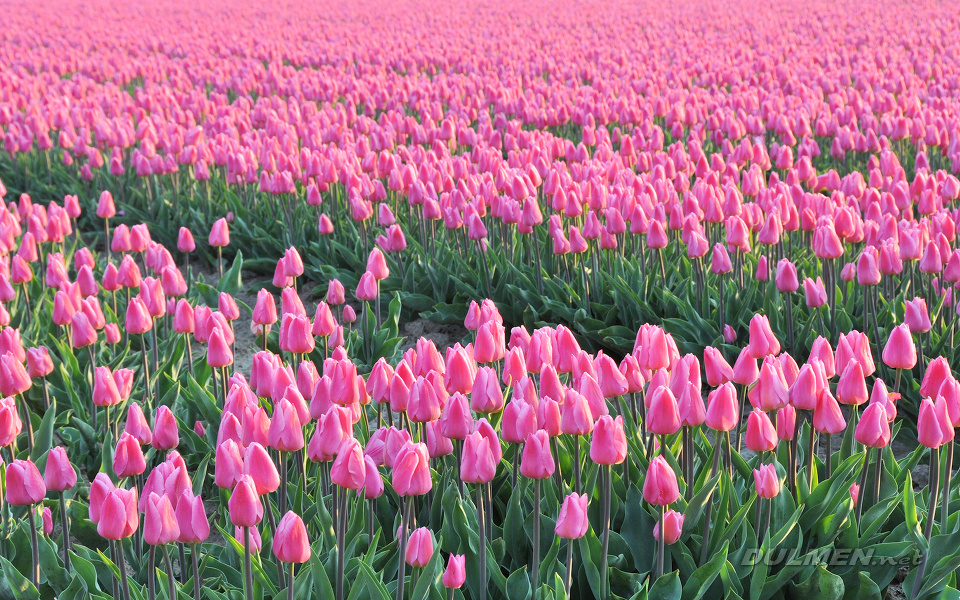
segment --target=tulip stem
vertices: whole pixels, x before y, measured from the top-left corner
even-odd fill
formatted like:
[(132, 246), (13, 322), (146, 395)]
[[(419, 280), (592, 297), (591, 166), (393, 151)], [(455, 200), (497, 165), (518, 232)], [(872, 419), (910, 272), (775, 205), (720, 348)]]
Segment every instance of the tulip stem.
[[(612, 471), (612, 465), (606, 465), (601, 469), (602, 485), (603, 517), (601, 565), (600, 564), (601, 576), (601, 599), (605, 600), (610, 597), (609, 584), (608, 554), (609, 544), (611, 513)], [(661, 515), (661, 539), (663, 536), (663, 518)]]
[[(400, 538), (400, 543), (398, 561), (398, 581), (396, 591), (396, 600), (403, 600), (406, 575), (405, 573), (406, 561), (405, 555), (408, 541), (407, 528), (409, 525), (410, 515), (413, 502), (412, 496), (405, 496), (402, 501), (401, 511)], [(482, 508), (479, 508), (479, 514), (482, 515)], [(483, 535), (481, 532), (481, 543), (483, 539)], [(337, 600), (343, 600), (339, 595)]]
[(859, 486), (859, 492), (856, 504), (856, 522), (859, 527), (860, 523), (866, 490), (867, 474), (869, 470), (871, 453), (873, 449), (868, 446), (865, 451)]
[(909, 598), (911, 600), (915, 599), (920, 589), (925, 573), (926, 564), (929, 557), (929, 546), (931, 537), (938, 499), (939, 483), (939, 449), (930, 448), (930, 461), (929, 465), (930, 481), (928, 487), (929, 500), (927, 508), (927, 513), (924, 534), (928, 549), (924, 554), (918, 567), (917, 574)]
[(191, 559), (193, 574), (193, 580), (194, 600), (200, 600), (201, 594), (202, 583), (200, 578), (199, 569), (198, 552), (199, 554), (200, 544), (196, 543), (191, 545)]
[(540, 547), (540, 541), (541, 479), (533, 479), (534, 492), (533, 513), (533, 551), (531, 573), (533, 580), (533, 595), (535, 598), (539, 587)]
[(376, 499), (368, 499), (368, 544), (372, 544), (375, 531), (376, 517), (375, 511), (376, 507)]
[(658, 579), (663, 575), (665, 547), (665, 537), (664, 533), (665, 529), (665, 506), (660, 505), (658, 547), (654, 580)]
[(295, 563), (290, 563), (289, 568), (289, 578), (287, 588), (287, 600), (294, 600), (295, 594)]
[[(144, 376), (145, 378), (145, 392), (144, 397), (147, 402), (148, 411), (147, 412), (149, 418), (152, 412), (153, 404), (151, 396), (152, 396), (152, 390), (150, 370), (146, 352), (146, 335), (143, 333), (141, 343), (141, 352)], [(94, 417), (94, 427), (96, 426), (95, 415)]]
[(565, 564), (566, 568), (564, 581), (566, 597), (569, 597), (571, 588), (572, 578), (573, 556), (573, 539), (567, 539), (567, 554)]
[[(176, 580), (173, 571), (173, 566), (168, 546), (166, 543), (163, 547), (164, 558), (167, 572), (168, 596), (171, 600), (177, 598), (176, 589)], [(118, 554), (122, 552), (122, 549), (119, 549)]]
[[(28, 455), (33, 456), (34, 440), (34, 430), (30, 411), (27, 402), (25, 394), (19, 394), (19, 398), (21, 403), (21, 407), (23, 411), (23, 419), (26, 423), (28, 451)], [(95, 426), (95, 420), (94, 422), (94, 428)]]
[(824, 432), (823, 437), (823, 443), (825, 447), (825, 480), (829, 480), (831, 478), (832, 470), (832, 445), (831, 434), (828, 432)]
[(122, 545), (122, 540), (116, 542), (117, 553), (117, 566), (120, 572), (120, 582), (123, 600), (130, 600), (130, 594), (126, 569), (126, 565)]
[(336, 596), (337, 600), (344, 600), (344, 586), (345, 552), (346, 532), (348, 521), (347, 515), (348, 505), (348, 488), (343, 488), (339, 500), (340, 505), (337, 516), (338, 517), (337, 530), (337, 562), (336, 585)]
[(70, 559), (69, 552), (70, 546), (69, 523), (65, 502), (64, 492), (60, 491), (59, 494), (59, 505), (63, 540), (62, 545), (63, 556), (65, 569), (69, 572), (70, 570)]
[[(945, 451), (946, 455), (945, 460), (945, 480), (943, 485), (943, 489), (941, 505), (941, 529), (946, 525), (949, 514), (950, 492), (952, 474), (954, 447), (954, 443), (952, 439), (946, 445)], [(878, 455), (877, 478), (877, 486), (875, 492), (875, 497), (879, 496), (879, 479), (881, 470), (879, 464), (880, 457)]]
[[(487, 598), (486, 588), (487, 584), (486, 528), (484, 518), (484, 501), (483, 484), (477, 484), (476, 495), (477, 516), (479, 539), (479, 579), (480, 591), (478, 598)], [(400, 563), (404, 565), (404, 559), (403, 552), (401, 552)], [(402, 591), (402, 578), (398, 584), (398, 589)], [(402, 596), (398, 594), (398, 600), (402, 600)], [(569, 581), (569, 568), (568, 570), (568, 583)]]
[(148, 555), (148, 600), (156, 600), (155, 575), (156, 571), (155, 566), (155, 546), (151, 546)]
[[(706, 560), (709, 542), (713, 504), (712, 494), (708, 501), (706, 508), (704, 531), (701, 548), (700, 559), (700, 564), (704, 564)], [(718, 470), (720, 452), (719, 441), (717, 441), (717, 446), (714, 450), (713, 460), (709, 479), (715, 477)]]
[(251, 552), (250, 548), (251, 542), (251, 538), (250, 527), (244, 527), (244, 562), (245, 594), (246, 600), (253, 600), (253, 579), (251, 559)]
[(39, 547), (36, 527), (35, 510), (36, 506), (30, 505), (27, 510), (28, 514), (32, 551), (32, 559), (31, 582), (39, 589), (40, 572), (39, 553)]
[(575, 481), (574, 491), (579, 494), (581, 489), (581, 476), (580, 453), (580, 444), (579, 435), (573, 435), (574, 441), (574, 451), (571, 458), (574, 464), (574, 483)]
[(811, 419), (810, 430), (810, 436), (808, 442), (807, 461), (808, 465), (807, 476), (807, 492), (812, 491), (813, 483), (813, 474), (815, 463), (816, 435), (816, 431), (812, 426), (812, 421)]

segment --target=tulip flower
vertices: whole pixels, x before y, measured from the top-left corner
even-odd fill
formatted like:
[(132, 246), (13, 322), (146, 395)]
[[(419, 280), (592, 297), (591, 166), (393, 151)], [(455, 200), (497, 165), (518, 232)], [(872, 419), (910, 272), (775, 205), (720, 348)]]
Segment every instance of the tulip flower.
[(917, 355), (916, 346), (911, 336), (909, 327), (905, 324), (901, 324), (892, 330), (882, 353), (882, 360), (888, 366), (896, 370), (896, 376), (893, 393), (898, 393), (902, 369), (910, 370), (917, 364)]
[[(664, 539), (666, 544), (672, 544), (677, 542), (681, 536), (684, 519), (684, 515), (672, 509), (665, 512), (664, 525)], [(654, 538), (659, 541), (660, 537), (660, 526), (659, 523), (654, 526), (653, 534)]]
[(166, 564), (168, 585), (168, 597), (176, 598), (176, 581), (173, 575), (172, 563), (167, 545), (176, 541), (180, 534), (179, 525), (171, 502), (168, 496), (150, 492), (146, 499), (146, 509), (144, 517), (144, 524), (143, 539), (151, 546), (148, 559), (148, 590), (149, 598), (155, 598), (155, 553), (158, 546), (162, 547)]
[[(8, 465), (6, 472), (6, 502), (13, 506), (30, 506), (41, 502), (46, 494), (45, 483), (33, 461), (16, 459)], [(39, 549), (35, 517), (35, 512), (32, 508), (28, 508), (29, 528), (31, 537), (32, 557), (31, 583), (35, 586), (39, 586), (40, 576)]]
[(295, 565), (310, 560), (311, 552), (308, 535), (301, 517), (292, 511), (288, 511), (279, 521), (273, 541), (273, 553), (279, 561), (290, 564), (289, 577), (287, 583), (287, 600), (292, 600), (294, 597)]
[[(130, 596), (128, 586), (123, 551), (116, 552), (117, 542), (129, 537), (135, 533), (139, 525), (139, 515), (137, 507), (137, 488), (127, 490), (120, 488), (115, 488), (106, 493), (99, 509), (99, 518), (97, 528), (99, 534), (110, 541), (121, 574), (120, 578), (124, 600), (129, 600)], [(91, 493), (91, 506), (93, 501)]]
[(453, 590), (461, 588), (464, 584), (466, 579), (465, 555), (455, 555), (451, 554), (448, 559), (447, 566), (442, 576), (441, 583), (450, 591), (449, 598), (452, 600), (453, 596)]

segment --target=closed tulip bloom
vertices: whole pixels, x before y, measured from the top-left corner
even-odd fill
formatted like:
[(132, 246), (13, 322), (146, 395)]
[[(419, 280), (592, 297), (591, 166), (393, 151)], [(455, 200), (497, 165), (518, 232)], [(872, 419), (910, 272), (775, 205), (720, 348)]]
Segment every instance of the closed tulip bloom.
[(363, 451), (359, 442), (353, 438), (348, 438), (343, 441), (331, 468), (331, 481), (335, 484), (348, 489), (358, 490), (364, 486), (366, 474)]
[(178, 238), (177, 247), (180, 252), (185, 253), (190, 253), (196, 250), (196, 246), (195, 241), (191, 232), (187, 227), (180, 227), (178, 234)]
[(0, 447), (4, 447), (13, 443), (22, 430), (22, 422), (19, 416), (17, 406), (14, 398), (10, 397), (0, 398)]
[(424, 443), (407, 443), (397, 454), (392, 468), (393, 472), (393, 488), (399, 496), (413, 496), (425, 494), (432, 489), (432, 482), (429, 464), (429, 451)]
[(89, 517), (91, 522), (98, 523), (100, 519), (100, 511), (104, 500), (108, 493), (116, 487), (114, 485), (106, 473), (101, 472), (97, 474), (91, 483), (89, 495)]
[(114, 473), (121, 478), (131, 477), (142, 474), (146, 469), (146, 461), (141, 446), (133, 436), (124, 431), (120, 436), (114, 453), (113, 462)]
[(253, 479), (245, 474), (240, 476), (228, 502), (230, 518), (232, 524), (239, 527), (255, 527), (263, 518), (263, 506), (261, 502)]
[(794, 440), (796, 433), (796, 410), (793, 406), (788, 404), (776, 412), (776, 430), (778, 438), (784, 440)]
[(753, 384), (759, 377), (759, 368), (757, 362), (757, 358), (751, 354), (750, 345), (742, 349), (733, 368), (733, 382), (745, 386)]
[[(262, 537), (260, 531), (255, 527), (250, 527), (250, 537), (251, 553), (259, 553), (262, 548)], [(243, 547), (245, 538), (243, 528), (239, 526), (235, 526), (234, 539), (238, 542), (241, 547)]]
[(471, 407), (474, 411), (482, 413), (494, 413), (498, 412), (504, 408), (504, 401), (503, 394), (496, 371), (490, 367), (482, 367), (478, 369), (471, 392)]
[(939, 448), (945, 442), (940, 420), (934, 402), (928, 398), (924, 398), (920, 404), (917, 422), (918, 440), (921, 444), (929, 448)]
[(45, 535), (49, 537), (53, 534), (54, 529), (52, 517), (52, 512), (49, 507), (43, 507), (41, 513), (42, 529)]
[(944, 382), (953, 379), (949, 363), (945, 357), (937, 357), (928, 363), (920, 388), (920, 393), (921, 397), (925, 397), (934, 398), (939, 394)]
[(551, 437), (557, 437), (562, 431), (562, 426), (561, 407), (556, 401), (549, 397), (545, 397), (539, 403), (537, 409), (537, 420), (538, 428), (544, 430)]
[(168, 544), (176, 541), (180, 534), (179, 524), (169, 498), (152, 492), (146, 498), (146, 509), (144, 517), (144, 527), (143, 534), (145, 542), (154, 546)]
[(647, 429), (654, 434), (663, 435), (669, 435), (679, 431), (681, 424), (678, 403), (672, 391), (666, 386), (658, 386), (649, 396), (649, 406), (647, 410)]
[(32, 461), (16, 459), (6, 467), (6, 502), (14, 506), (21, 506), (35, 504), (43, 500), (47, 491), (44, 482), (37, 467)]
[(884, 447), (889, 444), (891, 434), (885, 408), (880, 404), (870, 404), (864, 411), (856, 427), (854, 436), (857, 441), (865, 446), (879, 448)]
[(225, 218), (219, 218), (212, 226), (208, 239), (209, 245), (215, 247), (224, 247), (230, 245), (230, 239), (229, 226)]
[(662, 455), (657, 455), (650, 463), (643, 486), (643, 496), (648, 503), (659, 506), (665, 506), (679, 500), (679, 489), (676, 474)]
[(6, 352), (0, 359), (0, 395), (5, 396), (15, 396), (28, 390), (31, 386), (32, 382), (30, 377), (20, 360), (14, 356), (13, 352)]
[[(684, 515), (672, 509), (664, 512), (664, 542), (669, 545), (675, 543), (679, 540), (682, 533), (684, 519)], [(659, 521), (654, 527), (653, 533), (654, 539), (659, 540), (660, 531), (659, 530), (660, 526)]]
[(733, 383), (727, 382), (709, 394), (705, 420), (708, 427), (716, 431), (730, 431), (736, 426), (739, 420), (739, 409), (735, 389)]
[(493, 321), (489, 321), (482, 324), (477, 331), (476, 340), (474, 344), (474, 357), (477, 362), (483, 364), (492, 363), (504, 358), (506, 352), (505, 333), (502, 325)]
[(184, 334), (193, 333), (195, 330), (195, 316), (193, 308), (186, 299), (181, 298), (177, 303), (174, 313), (174, 329), (177, 333)]
[(916, 298), (905, 303), (905, 308), (904, 321), (911, 333), (918, 334), (930, 331), (932, 326), (925, 298)]
[(429, 563), (434, 551), (434, 546), (432, 534), (426, 527), (421, 527), (410, 533), (406, 549), (405, 560), (408, 565), (415, 567), (424, 567)]
[(99, 513), (99, 519), (97, 527), (98, 534), (102, 537), (116, 541), (130, 537), (137, 529), (139, 525), (138, 498), (136, 488), (128, 489), (116, 488), (109, 491), (103, 500)]
[(464, 446), (461, 467), (461, 479), (468, 483), (488, 483), (494, 478), (498, 461), (492, 449), (490, 440), (477, 430), (466, 438)]
[(463, 440), (474, 430), (473, 418), (466, 398), (461, 392), (454, 392), (449, 398), (442, 410), (439, 421), (440, 434), (450, 439)]
[(571, 435), (587, 435), (594, 430), (594, 422), (591, 411), (585, 398), (578, 392), (574, 390), (568, 390), (565, 401), (561, 406), (561, 431), (566, 434)]
[(916, 347), (912, 338), (909, 327), (905, 324), (901, 324), (893, 329), (883, 350), (882, 357), (884, 363), (888, 366), (895, 369), (911, 369), (916, 365), (917, 359)]
[(732, 368), (717, 348), (707, 346), (704, 350), (704, 368), (708, 384), (712, 387), (716, 387), (733, 380), (734, 373)]
[(389, 268), (387, 267), (386, 260), (382, 252), (379, 248), (374, 248), (369, 254), (367, 262), (367, 271), (371, 273), (376, 280), (381, 280), (386, 279), (389, 275)]
[(754, 409), (748, 417), (746, 433), (745, 438), (747, 447), (755, 452), (770, 451), (776, 448), (778, 440), (776, 428), (766, 413), (759, 409)]
[(465, 563), (465, 555), (458, 555), (450, 554), (447, 566), (442, 576), (442, 582), (443, 586), (449, 589), (459, 589), (464, 585), (466, 576)]
[(313, 351), (315, 347), (315, 341), (311, 330), (312, 326), (311, 321), (304, 315), (287, 313), (282, 316), (279, 337), (281, 350), (298, 354), (307, 354)]
[(96, 213), (99, 218), (106, 219), (113, 218), (116, 214), (116, 210), (113, 198), (111, 192), (105, 189), (100, 195), (98, 202)]
[(837, 386), (837, 400), (843, 404), (854, 405), (858, 406), (866, 402), (869, 398), (865, 379), (860, 364), (852, 359), (844, 369)]
[(273, 552), (279, 561), (286, 563), (303, 563), (309, 560), (311, 555), (310, 541), (304, 523), (300, 517), (292, 511), (288, 511), (277, 525), (276, 533), (273, 539)]
[(427, 423), (441, 418), (441, 402), (433, 385), (426, 379), (422, 377), (418, 377), (414, 382), (410, 389), (410, 393), (407, 408), (407, 413), (411, 421), (418, 423)]
[(194, 544), (201, 543), (209, 537), (210, 527), (206, 514), (202, 498), (198, 495), (194, 495), (191, 490), (184, 490), (176, 504), (175, 513), (180, 532), (176, 541), (185, 544)]
[(125, 318), (125, 325), (126, 329), (129, 334), (143, 334), (151, 330), (153, 326), (153, 322), (145, 304), (139, 297), (133, 297), (128, 305)]
[(538, 429), (536, 410), (534, 406), (522, 400), (514, 399), (504, 408), (502, 424), (502, 434), (503, 440), (509, 443), (523, 443), (528, 435), (534, 432)]
[(545, 479), (551, 477), (555, 470), (555, 465), (550, 448), (549, 437), (545, 431), (541, 430), (527, 436), (523, 451), (520, 468), (521, 475), (533, 479)]
[(376, 279), (370, 271), (365, 271), (361, 277), (355, 292), (356, 298), (365, 301), (370, 301), (375, 299), (378, 294), (378, 284)]
[(109, 344), (114, 345), (120, 342), (121, 338), (119, 330), (119, 327), (117, 323), (109, 323), (104, 326), (105, 341)]
[(592, 461), (597, 464), (608, 465), (620, 464), (625, 460), (627, 452), (627, 445), (622, 416), (617, 416), (615, 419), (608, 415), (604, 415), (597, 422), (593, 434), (590, 450), (590, 456)]
[(819, 276), (815, 281), (810, 278), (806, 278), (803, 283), (805, 294), (806, 304), (808, 308), (818, 308), (824, 306), (827, 301), (827, 294), (822, 280)]
[(692, 383), (688, 382), (684, 391), (678, 400), (678, 410), (680, 417), (682, 426), (692, 427), (696, 427), (700, 425), (704, 422), (706, 409), (699, 389)]
[(763, 358), (768, 355), (777, 355), (780, 351), (780, 345), (772, 331), (768, 318), (764, 315), (756, 314), (751, 319), (749, 329), (749, 345), (750, 353), (754, 358), (759, 359)]
[(280, 486), (280, 475), (274, 462), (263, 446), (257, 442), (253, 442), (247, 448), (244, 457), (244, 474), (249, 475), (255, 483), (257, 494), (262, 495), (275, 491)]
[(257, 295), (257, 300), (252, 315), (252, 322), (263, 325), (272, 325), (278, 321), (277, 309), (274, 297), (267, 289), (261, 289)]
[(152, 432), (147, 422), (144, 414), (139, 404), (135, 403), (131, 403), (127, 410), (127, 417), (124, 431), (131, 434), (141, 445), (151, 444), (152, 440)]
[(448, 455), (453, 453), (453, 444), (452, 440), (440, 434), (439, 421), (432, 421), (424, 424), (425, 429), (424, 434), (430, 457), (433, 459)]
[(777, 264), (776, 270), (775, 283), (778, 290), (783, 293), (788, 293), (797, 291), (799, 287), (799, 283), (795, 265), (787, 259), (781, 259)]
[(226, 367), (232, 365), (234, 361), (234, 356), (230, 344), (225, 337), (224, 331), (218, 326), (213, 328), (209, 338), (207, 356), (207, 361), (208, 365), (214, 368)]
[(214, 464), (215, 468), (215, 484), (222, 489), (233, 489), (243, 474), (243, 459), (240, 447), (234, 440), (228, 439), (217, 446)]
[(841, 432), (846, 428), (846, 423), (842, 415), (839, 404), (829, 389), (824, 389), (819, 395), (813, 415), (813, 425), (816, 430), (822, 433), (836, 434)]
[(384, 482), (376, 463), (371, 456), (364, 455), (364, 481), (363, 490), (364, 498), (368, 500), (376, 499), (382, 495), (384, 491)]
[(275, 406), (273, 416), (270, 422), (267, 440), (270, 447), (280, 451), (289, 452), (294, 452), (302, 449), (305, 445), (301, 420), (296, 408), (289, 400), (281, 399)]
[(786, 405), (788, 401), (788, 391), (786, 382), (777, 360), (769, 356), (764, 359), (755, 389), (758, 400), (757, 407), (765, 411), (776, 410)]
[(773, 464), (764, 464), (758, 469), (753, 469), (755, 484), (755, 489), (759, 497), (769, 499), (776, 497), (779, 493), (780, 489), (780, 479), (775, 467)]
[(942, 444), (949, 444), (954, 440), (955, 436), (954, 426), (950, 415), (951, 409), (947, 407), (947, 401), (942, 395), (935, 400), (935, 410), (938, 422), (940, 426), (942, 435)]
[(559, 537), (566, 539), (577, 539), (583, 537), (589, 527), (589, 521), (587, 513), (588, 507), (588, 495), (573, 493), (564, 498), (556, 523), (555, 532)]
[(27, 350), (27, 355), (28, 375), (32, 378), (40, 378), (49, 375), (53, 370), (53, 362), (46, 347), (42, 347), (31, 348)]
[(69, 460), (65, 448), (58, 446), (49, 451), (46, 462), (43, 479), (46, 490), (54, 492), (62, 492), (73, 488), (77, 482), (77, 474)]
[(168, 407), (161, 406), (157, 409), (153, 433), (152, 445), (159, 450), (168, 450), (175, 448), (179, 445), (179, 435), (177, 422), (175, 417)]

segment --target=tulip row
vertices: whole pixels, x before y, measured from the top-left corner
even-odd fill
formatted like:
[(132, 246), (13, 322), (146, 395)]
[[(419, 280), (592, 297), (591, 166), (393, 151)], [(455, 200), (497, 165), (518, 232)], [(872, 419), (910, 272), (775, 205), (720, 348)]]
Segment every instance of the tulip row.
[[(5, 533), (15, 507), (26, 507), (29, 523), (2, 535), (5, 549), (16, 551), (15, 537), (30, 533), (33, 558), (20, 558), (4, 576), (42, 594), (75, 589), (94, 594), (100, 583), (83, 579), (77, 565), (100, 564), (127, 576), (107, 577), (119, 597), (156, 597), (160, 573), (172, 598), (181, 584), (199, 598), (203, 584), (225, 592), (304, 594), (312, 585), (344, 599), (356, 588), (372, 595), (419, 598), (464, 586), (470, 597), (601, 597), (666, 593), (685, 580), (689, 594), (774, 590), (786, 580), (816, 575), (859, 590), (856, 571), (766, 564), (762, 555), (793, 547), (793, 558), (850, 547), (920, 558), (912, 574), (911, 597), (925, 596), (937, 588), (923, 577), (958, 559), (937, 549), (952, 541), (952, 439), (960, 418), (960, 387), (944, 357), (928, 360), (918, 390), (902, 383), (920, 362), (911, 324), (894, 327), (883, 345), (882, 364), (892, 377), (892, 393), (878, 371), (866, 333), (842, 332), (835, 344), (819, 336), (802, 366), (783, 348), (766, 315), (750, 318), (748, 343), (736, 355), (708, 345), (702, 356), (681, 354), (673, 335), (656, 325), (641, 325), (630, 352), (617, 362), (606, 352), (588, 353), (567, 326), (507, 329), (498, 306), (489, 300), (469, 304), (464, 322), (469, 337), (442, 352), (426, 338), (404, 353), (377, 359), (366, 377), (352, 355), (367, 353), (379, 328), (397, 329), (370, 308), (390, 270), (379, 249), (371, 252), (353, 296), (365, 305), (358, 329), (342, 283), (332, 279), (311, 321), (296, 287), (305, 263), (292, 247), (277, 264), (280, 311), (273, 293), (261, 289), (250, 312), (250, 329), (263, 340), (247, 374), (234, 371), (234, 325), (243, 314), (226, 287), (238, 263), (220, 278), (221, 291), (185, 275), (144, 224), (129, 229), (136, 246), (115, 249), (120, 265), (67, 237), (35, 240), (59, 205), (39, 206), (24, 196), (4, 210), (7, 222), (27, 221), (11, 264), (46, 264), (44, 280), (25, 279), (3, 305), (8, 320), (1, 332), (0, 448), (7, 448)], [(891, 452), (901, 392), (918, 399), (918, 449), (903, 458)], [(34, 507), (48, 503), (47, 492), (57, 492), (62, 558), (37, 536)], [(909, 472), (927, 452), (931, 466), (923, 513), (918, 511)], [(70, 523), (107, 541), (108, 555), (70, 543)], [(229, 223), (218, 219), (207, 240), (213, 247), (230, 245)], [(886, 587), (897, 571), (885, 562), (869, 571), (875, 586)], [(46, 548), (45, 560), (59, 560), (66, 574), (53, 577), (39, 559)], [(189, 230), (181, 230), (179, 252), (188, 255), (196, 248)], [(897, 539), (925, 515), (916, 543)], [(99, 209), (107, 218), (114, 210), (111, 195), (101, 194)], [(227, 547), (210, 542), (211, 522), (229, 542)], [(80, 481), (66, 451), (83, 460)], [(784, 266), (777, 279), (789, 282), (792, 272)], [(259, 555), (268, 543), (274, 559)], [(191, 339), (203, 350), (194, 358)]]

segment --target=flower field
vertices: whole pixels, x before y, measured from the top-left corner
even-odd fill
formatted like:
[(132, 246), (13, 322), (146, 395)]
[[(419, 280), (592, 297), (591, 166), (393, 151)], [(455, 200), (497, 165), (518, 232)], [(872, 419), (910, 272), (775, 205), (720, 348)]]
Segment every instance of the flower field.
[(0, 0), (5, 23), (0, 35), (0, 288), (0, 600), (284, 600), (960, 599), (960, 458), (954, 459), (955, 431), (960, 425), (960, 331), (960, 6), (955, 2), (830, 1), (554, 2), (325, 2)]

